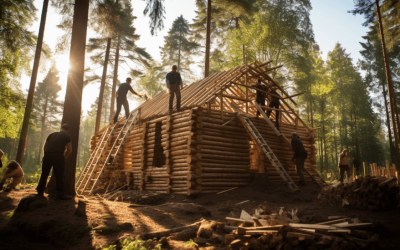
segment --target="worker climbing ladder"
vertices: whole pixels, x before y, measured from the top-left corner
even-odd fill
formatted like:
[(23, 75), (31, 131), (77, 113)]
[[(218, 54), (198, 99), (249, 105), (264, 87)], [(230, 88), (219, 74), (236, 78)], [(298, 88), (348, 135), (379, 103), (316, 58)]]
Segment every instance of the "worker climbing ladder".
[[(259, 105), (258, 103), (255, 103), (255, 106), (260, 113), (263, 117), (267, 123), (275, 133), (281, 140), (284, 143), (291, 149), (291, 144), (287, 138), (278, 130), (276, 128), (267, 116), (264, 111)], [(303, 168), (305, 171), (316, 183), (322, 187), (326, 185), (328, 185), (327, 184), (319, 174), (314, 169), (310, 169), (305, 166)]]
[(281, 164), (280, 162), (257, 129), (250, 119), (242, 114), (236, 105), (232, 102), (230, 105), (237, 113), (239, 119), (251, 137), (254, 142), (257, 143), (265, 155), (282, 178), (288, 185), (292, 192), (299, 191), (298, 187), (293, 181)]
[[(140, 110), (130, 114), (130, 115), (121, 128), (116, 138), (113, 143), (111, 141), (113, 133), (117, 128), (120, 123), (118, 122), (114, 125), (112, 125), (112, 129), (108, 128), (104, 134), (96, 147), (96, 151), (91, 162), (86, 169), (85, 173), (82, 174), (80, 179), (77, 184), (77, 192), (80, 194), (92, 194), (94, 190), (99, 183), (102, 174), (109, 169), (112, 165), (117, 163), (119, 154), (123, 148), (127, 138), (129, 136), (132, 127), (135, 123)], [(111, 133), (107, 133), (110, 129)], [(109, 146), (112, 143), (111, 149)]]

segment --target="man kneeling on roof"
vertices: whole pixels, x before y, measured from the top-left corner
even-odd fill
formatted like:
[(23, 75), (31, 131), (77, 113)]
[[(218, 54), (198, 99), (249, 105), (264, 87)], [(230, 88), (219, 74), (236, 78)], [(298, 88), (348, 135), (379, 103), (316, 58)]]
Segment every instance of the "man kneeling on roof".
[(300, 180), (299, 185), (303, 185), (302, 186), (306, 185), (306, 183), (303, 171), (304, 165), (304, 163), (307, 157), (307, 153), (301, 140), (297, 134), (296, 132), (292, 132), (292, 139), (291, 144), (293, 152), (294, 150), (294, 155), (291, 161), (295, 161), (297, 172), (300, 178)]

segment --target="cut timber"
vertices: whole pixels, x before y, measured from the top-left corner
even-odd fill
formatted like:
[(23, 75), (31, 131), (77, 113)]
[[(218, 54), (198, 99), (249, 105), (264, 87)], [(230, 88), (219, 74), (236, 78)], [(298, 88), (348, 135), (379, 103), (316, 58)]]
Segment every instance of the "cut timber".
[(138, 237), (143, 240), (158, 238), (156, 239), (158, 239), (162, 237), (166, 237), (173, 233), (174, 233), (189, 229), (193, 229), (197, 230), (199, 228), (200, 224), (200, 222), (193, 225), (179, 227), (173, 228), (172, 229), (160, 232), (154, 233), (143, 234)]

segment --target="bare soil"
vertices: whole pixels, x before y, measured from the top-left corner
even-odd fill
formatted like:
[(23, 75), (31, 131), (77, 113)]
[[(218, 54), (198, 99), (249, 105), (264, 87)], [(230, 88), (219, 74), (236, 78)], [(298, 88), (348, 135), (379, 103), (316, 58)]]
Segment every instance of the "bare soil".
[[(90, 199), (85, 201), (87, 205), (87, 217), (79, 217), (73, 215), (78, 203), (78, 197), (71, 201), (59, 201), (46, 196), (45, 205), (30, 211), (20, 213), (17, 219), (5, 219), (9, 213), (15, 209), (22, 198), (35, 195), (35, 190), (31, 189), (20, 190), (9, 193), (0, 192), (0, 250), (17, 249), (95, 249), (108, 246), (123, 238), (134, 238), (138, 235), (151, 232), (157, 232), (180, 226), (188, 225), (197, 222), (202, 219), (219, 221), (223, 222), (225, 217), (235, 215), (239, 216), (242, 209), (250, 213), (260, 205), (267, 205), (274, 210), (283, 207), (287, 210), (298, 209), (301, 222), (306, 223), (314, 223), (325, 220), (328, 216), (345, 215), (353, 218), (358, 217), (361, 221), (375, 223), (375, 230), (380, 236), (380, 249), (400, 249), (400, 211), (377, 212), (353, 210), (321, 204), (317, 199), (320, 188), (317, 184), (310, 183), (305, 187), (300, 187), (301, 192), (293, 193), (281, 183), (273, 183), (263, 187), (255, 186), (240, 188), (221, 194), (201, 194), (194, 198), (190, 198), (185, 195), (169, 194), (163, 194), (160, 199), (148, 204), (143, 204), (143, 207), (129, 207), (130, 202), (99, 200)], [(83, 236), (77, 244), (62, 246), (48, 240), (30, 237), (30, 232), (21, 230), (21, 222), (37, 224), (50, 219), (67, 222), (76, 227), (88, 226), (95, 229)], [(170, 241), (171, 249), (180, 249), (183, 243)], [(119, 232), (102, 232), (101, 227), (118, 228)], [(202, 249), (224, 249), (224, 246), (212, 245)], [(248, 201), (237, 206), (236, 204), (244, 201)]]

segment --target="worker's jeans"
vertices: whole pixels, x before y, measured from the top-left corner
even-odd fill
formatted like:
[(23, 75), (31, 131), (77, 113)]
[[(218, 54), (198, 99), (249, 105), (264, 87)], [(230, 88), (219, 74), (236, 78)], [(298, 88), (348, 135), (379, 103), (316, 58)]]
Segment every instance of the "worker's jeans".
[(114, 118), (114, 125), (117, 122), (119, 115), (121, 111), (122, 105), (124, 106), (126, 118), (127, 120), (129, 117), (129, 104), (126, 98), (127, 97), (117, 97), (116, 99), (117, 107)]
[(53, 174), (55, 175), (56, 181), (56, 187), (57, 195), (63, 195), (64, 193), (64, 176), (65, 160), (63, 155), (61, 154), (53, 154), (47, 155), (45, 154), (43, 158), (42, 171), (38, 186), (37, 187), (37, 192), (39, 193), (43, 193), (46, 188), (47, 180), (48, 177), (51, 169), (53, 166)]
[[(278, 130), (279, 128), (279, 118), (280, 112), (276, 110), (275, 113), (275, 119), (276, 117), (275, 125)], [(280, 105), (279, 101), (277, 102), (270, 102), (269, 104), (269, 108), (274, 108), (279, 109)], [(271, 114), (273, 110), (268, 110), (267, 115), (268, 119), (270, 117), (270, 113)]]
[(176, 95), (176, 104), (177, 112), (181, 111), (180, 110), (181, 98), (180, 88), (180, 84), (176, 83), (175, 84), (171, 84), (169, 88), (170, 92), (169, 105), (169, 110), (172, 111), (173, 109), (173, 105), (174, 95)]
[(339, 181), (342, 182), (343, 182), (344, 178), (344, 173), (346, 172), (348, 182), (349, 180), (349, 175), (350, 177), (349, 170), (349, 166), (347, 165), (340, 165), (339, 168), (340, 177)]
[(303, 171), (304, 166), (305, 158), (304, 156), (300, 156), (295, 159), (295, 161), (297, 172), (300, 178), (300, 182), (305, 183), (305, 179)]

